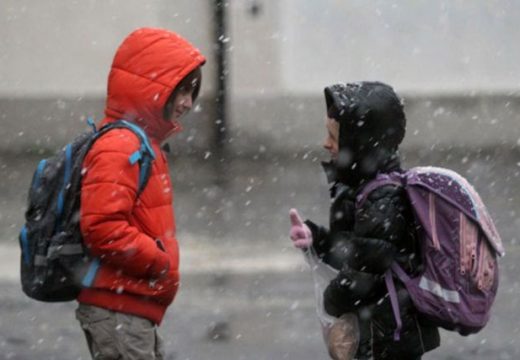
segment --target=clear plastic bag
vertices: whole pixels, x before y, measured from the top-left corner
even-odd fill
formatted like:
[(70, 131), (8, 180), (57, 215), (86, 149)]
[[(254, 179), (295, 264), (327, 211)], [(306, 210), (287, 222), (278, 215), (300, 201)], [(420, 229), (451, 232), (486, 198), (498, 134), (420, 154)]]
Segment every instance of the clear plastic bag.
[(304, 252), (306, 260), (310, 267), (314, 282), (316, 302), (316, 309), (319, 320), (321, 324), (323, 337), (331, 358), (335, 360), (350, 360), (354, 359), (359, 343), (359, 327), (357, 315), (351, 313), (342, 315), (339, 319), (326, 313), (323, 303), (323, 294), (330, 281), (337, 276), (339, 271), (321, 261), (312, 248)]

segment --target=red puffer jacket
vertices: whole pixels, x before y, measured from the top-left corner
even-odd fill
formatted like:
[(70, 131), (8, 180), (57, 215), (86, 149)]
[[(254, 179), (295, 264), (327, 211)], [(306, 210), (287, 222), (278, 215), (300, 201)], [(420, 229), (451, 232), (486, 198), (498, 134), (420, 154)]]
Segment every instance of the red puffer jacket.
[(160, 148), (161, 142), (180, 129), (180, 124), (163, 119), (163, 111), (166, 101), (179, 82), (195, 68), (204, 64), (205, 59), (196, 48), (174, 33), (159, 29), (142, 28), (135, 31), (126, 38), (116, 52), (108, 80), (108, 94), (105, 112), (106, 116), (99, 126), (121, 119), (136, 123), (147, 133), (155, 153), (150, 178), (142, 193), (137, 197), (139, 166), (130, 164), (129, 157), (141, 146), (138, 137), (128, 129), (114, 129), (107, 133), (94, 144), (84, 160), (85, 171), (82, 182), (80, 225), (84, 240), (95, 260), (91, 265), (84, 281), (85, 286), (78, 298), (79, 302), (145, 317), (159, 325), (167, 307), (174, 299), (179, 283), (179, 254), (172, 203), (173, 195), (167, 162)]

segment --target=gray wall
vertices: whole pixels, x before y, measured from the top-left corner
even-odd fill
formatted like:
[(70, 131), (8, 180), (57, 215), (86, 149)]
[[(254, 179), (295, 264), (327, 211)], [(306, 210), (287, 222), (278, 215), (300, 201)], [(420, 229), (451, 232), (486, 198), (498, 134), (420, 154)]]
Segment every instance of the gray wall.
[[(520, 94), (490, 94), (468, 95), (463, 94), (433, 95), (403, 94), (408, 121), (407, 134), (403, 144), (404, 149), (414, 151), (422, 148), (434, 150), (446, 150), (452, 148), (488, 148), (497, 146), (516, 147), (520, 146)], [(249, 122), (257, 121), (256, 126), (238, 124), (238, 141), (256, 150), (265, 148), (272, 151), (288, 149), (296, 149), (301, 152), (318, 150), (325, 138), (324, 118), (325, 112), (324, 102), (321, 97), (286, 96), (281, 98), (271, 99), (254, 99), (246, 100), (235, 106), (235, 116), (243, 116)]]
[[(392, 84), (405, 99), (409, 122), (408, 134), (404, 146), (408, 148), (517, 146), (520, 138), (519, 104), (520, 74), (520, 46), (516, 22), (520, 14), (520, 3), (509, 0), (488, 0), (436, 2), (421, 0), (384, 1), (294, 0), (232, 0), (227, 3), (229, 36), (224, 40), (228, 48), (229, 74), (229, 142), (233, 154), (273, 151), (291, 153), (317, 149), (324, 135), (322, 90), (324, 86), (338, 81), (381, 80)], [(107, 73), (116, 47), (128, 32), (139, 26), (159, 26), (177, 31), (196, 45), (208, 57), (199, 107), (185, 120), (186, 131), (172, 142), (178, 153), (211, 150), (214, 122), (214, 94), (213, 27), (211, 19), (211, 2), (202, 0), (110, 1), (20, 0), (0, 0), (2, 11), (0, 18), (0, 113), (1, 128), (0, 151), (35, 151), (61, 146), (74, 134), (83, 129), (85, 116), (92, 115), (99, 119), (102, 115)]]
[(403, 92), (448, 92), (502, 90), (516, 89), (520, 84), (518, 30), (518, 19), (520, 15), (520, 4), (513, 0), (452, 0), (448, 1), (410, 0), (389, 1), (383, 0), (355, 0), (343, 1), (333, 0), (311, 1), (288, 0), (280, 2), (281, 29), (280, 34), (286, 41), (281, 47), (284, 78), (289, 88), (299, 88), (306, 91), (318, 88), (323, 84), (340, 80), (354, 80), (379, 79), (393, 84)]
[[(90, 0), (80, 1), (54, 0), (33, 1), (29, 0), (0, 0), (1, 13), (0, 18), (0, 95), (4, 97), (32, 97), (51, 96), (55, 97), (88, 96), (103, 96), (106, 88), (106, 79), (115, 49), (125, 36), (135, 28), (145, 26), (165, 27), (177, 31), (197, 46), (205, 53), (211, 53), (211, 45), (208, 40), (211, 34), (210, 21), (211, 12), (205, 0), (157, 0), (153, 1), (125, 0), (103, 1)], [(211, 71), (211, 64), (206, 70)]]

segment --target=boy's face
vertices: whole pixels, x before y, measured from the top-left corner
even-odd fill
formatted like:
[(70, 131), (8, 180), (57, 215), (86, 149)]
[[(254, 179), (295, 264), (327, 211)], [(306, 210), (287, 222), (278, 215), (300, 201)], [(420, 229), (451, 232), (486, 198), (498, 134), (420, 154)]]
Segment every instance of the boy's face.
[(194, 100), (197, 96), (201, 83), (202, 76), (200, 70), (200, 66), (186, 76), (177, 86), (172, 93), (165, 106), (165, 119), (176, 123), (184, 115), (191, 110)]
[(331, 118), (326, 117), (326, 123), (327, 135), (323, 147), (330, 153), (332, 160), (337, 160), (338, 156), (339, 148), (339, 122)]
[(192, 109), (193, 103), (193, 97), (194, 87), (181, 87), (177, 93), (173, 101), (170, 118), (167, 120), (173, 121), (177, 121), (188, 112)]

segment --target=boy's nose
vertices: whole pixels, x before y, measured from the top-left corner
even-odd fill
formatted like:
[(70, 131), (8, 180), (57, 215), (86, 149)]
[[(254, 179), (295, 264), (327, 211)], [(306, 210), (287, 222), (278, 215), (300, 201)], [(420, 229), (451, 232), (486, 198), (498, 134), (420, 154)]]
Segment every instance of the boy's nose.
[(327, 150), (329, 150), (331, 147), (330, 141), (327, 139), (326, 139), (323, 144), (323, 147)]

